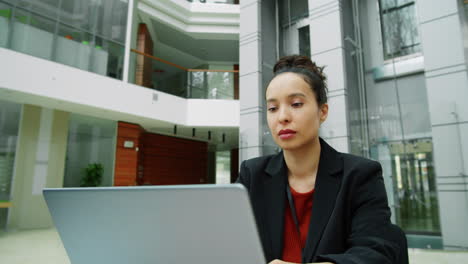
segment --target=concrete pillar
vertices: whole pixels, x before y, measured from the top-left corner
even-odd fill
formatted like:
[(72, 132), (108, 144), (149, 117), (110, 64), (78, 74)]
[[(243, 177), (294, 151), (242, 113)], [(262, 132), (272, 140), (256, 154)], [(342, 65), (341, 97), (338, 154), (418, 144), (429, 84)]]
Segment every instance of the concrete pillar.
[(347, 91), (345, 65), (345, 52), (343, 40), (342, 2), (338, 0), (309, 0), (309, 8), (311, 55), (312, 60), (320, 66), (326, 65), (325, 72), (328, 77), (328, 91), (329, 115), (327, 120), (322, 126), (320, 130), (320, 135), (330, 144), (339, 151), (345, 152), (349, 152), (349, 141), (347, 107)]
[(444, 246), (446, 248), (468, 248), (468, 237), (465, 232), (468, 221), (468, 132), (468, 105), (465, 101), (468, 97), (468, 86), (466, 54), (463, 45), (463, 38), (461, 22), (465, 12), (460, 7), (457, 0), (440, 1), (434, 0), (417, 1), (418, 17), (425, 64), (425, 77), (431, 121), (434, 150), (434, 156), (440, 212), (441, 228)]
[(68, 130), (68, 121), (69, 113), (30, 105), (24, 105), (20, 126), (12, 188), (12, 198), (11, 200), (13, 205), (10, 209), (7, 225), (7, 229), (21, 229), (44, 228), (52, 226), (52, 223), (49, 212), (42, 195), (42, 189), (48, 187), (63, 187), (63, 182), (66, 151)]
[(262, 44), (261, 29), (261, 8), (262, 2), (257, 0), (246, 0), (240, 2), (241, 9), (240, 20), (240, 80), (240, 112), (239, 151), (240, 161), (255, 157), (262, 155), (262, 116), (264, 113), (262, 103), (263, 89), (261, 89), (262, 85), (262, 59), (261, 48)]

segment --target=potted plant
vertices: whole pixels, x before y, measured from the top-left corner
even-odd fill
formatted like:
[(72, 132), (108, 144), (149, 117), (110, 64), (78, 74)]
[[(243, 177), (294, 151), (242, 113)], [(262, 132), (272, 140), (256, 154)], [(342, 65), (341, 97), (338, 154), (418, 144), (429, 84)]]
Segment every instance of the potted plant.
[(86, 169), (85, 167), (85, 176), (82, 178), (80, 187), (96, 187), (101, 185), (103, 173), (103, 166), (99, 163), (90, 163)]

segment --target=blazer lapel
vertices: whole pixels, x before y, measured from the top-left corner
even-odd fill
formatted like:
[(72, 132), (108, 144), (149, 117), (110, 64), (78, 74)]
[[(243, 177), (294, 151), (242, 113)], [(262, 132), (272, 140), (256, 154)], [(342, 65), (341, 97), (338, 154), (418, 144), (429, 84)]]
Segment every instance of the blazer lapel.
[(311, 262), (317, 247), (334, 207), (337, 194), (340, 187), (341, 179), (338, 174), (342, 171), (342, 160), (338, 152), (337, 152), (321, 139), (320, 138), (321, 147), (321, 151), (318, 170), (316, 180), (312, 213), (303, 258), (303, 263)]
[(271, 176), (266, 179), (264, 184), (265, 188), (265, 196), (267, 200), (265, 201), (266, 207), (266, 217), (268, 218), (266, 222), (270, 224), (268, 228), (271, 244), (272, 259), (280, 259), (282, 255), (285, 207), (287, 174), (287, 167), (284, 160), (283, 151), (271, 158), (264, 171)]

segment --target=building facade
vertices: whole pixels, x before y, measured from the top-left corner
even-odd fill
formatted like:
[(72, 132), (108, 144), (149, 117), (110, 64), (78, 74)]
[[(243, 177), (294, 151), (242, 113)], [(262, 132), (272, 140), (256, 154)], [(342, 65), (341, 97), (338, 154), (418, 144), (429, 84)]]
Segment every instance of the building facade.
[(239, 151), (241, 160), (278, 151), (269, 134), (265, 118), (265, 89), (272, 75), (272, 68), (276, 60), (283, 55), (298, 54), (309, 56), (319, 65), (324, 65), (328, 77), (329, 117), (321, 128), (320, 135), (336, 149), (377, 160), (381, 162), (392, 214), (392, 221), (404, 229), (407, 234), (410, 247), (457, 249), (468, 249), (467, 227), (468, 217), (468, 137), (467, 128), (468, 108), (464, 102), (468, 97), (467, 61), (468, 55), (467, 2), (461, 0), (439, 1), (384, 0), (376, 1), (303, 0), (249, 1), (241, 1), (240, 62), (240, 134)]

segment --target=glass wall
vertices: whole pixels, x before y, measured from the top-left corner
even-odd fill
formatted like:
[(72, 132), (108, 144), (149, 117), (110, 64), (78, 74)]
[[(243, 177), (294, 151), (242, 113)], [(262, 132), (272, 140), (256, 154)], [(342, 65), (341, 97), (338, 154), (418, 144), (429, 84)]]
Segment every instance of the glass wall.
[(279, 55), (282, 56), (294, 54), (300, 54), (308, 56), (311, 56), (310, 51), (310, 32), (307, 19), (309, 14), (308, 4), (308, 0), (302, 0), (298, 1), (294, 0), (278, 0), (278, 19), (279, 33)]
[[(234, 80), (235, 76), (234, 72), (229, 72), (221, 70), (203, 70), (197, 71), (197, 69), (207, 69), (209, 65), (202, 65), (194, 69), (186, 69), (178, 65), (173, 65), (169, 62), (165, 63), (155, 59), (151, 59), (151, 72), (152, 84), (149, 88), (185, 98), (202, 99), (234, 99)], [(130, 58), (137, 66), (133, 75), (140, 76), (147, 73), (143, 71), (143, 55), (132, 52)], [(137, 79), (134, 84), (141, 85)]]
[(239, 4), (239, 0), (187, 0), (188, 2), (197, 3), (206, 3), (223, 4)]
[(216, 184), (230, 184), (231, 182), (231, 172), (230, 168), (231, 164), (231, 152), (229, 151), (220, 151), (216, 152)]
[(379, 0), (380, 8), (380, 15), (382, 32), (382, 36), (384, 47), (385, 59), (390, 59), (396, 56), (402, 56), (415, 53), (421, 51), (417, 18), (416, 13), (415, 1), (407, 0)]
[(281, 26), (286, 26), (291, 25), (300, 19), (308, 17), (309, 10), (308, 7), (308, 0), (279, 0), (278, 4), (279, 10), (279, 20)]
[[(15, 157), (21, 114), (21, 105), (14, 103), (0, 100), (0, 203), (7, 203), (10, 199)], [(0, 229), (2, 229), (6, 226), (8, 208), (0, 208)]]
[[(424, 72), (424, 61), (420, 52), (416, 14), (413, 1), (397, 0), (382, 0), (378, 6), (373, 0), (359, 1), (359, 13), (361, 14), (358, 26), (362, 36), (362, 53), (356, 53), (356, 50), (346, 50), (358, 56), (362, 55), (363, 83), (354, 92), (363, 92), (365, 103), (364, 116), (358, 114), (357, 110), (351, 111), (351, 122), (350, 126), (352, 131), (366, 131), (366, 137), (359, 137), (357, 133), (351, 133), (351, 140), (359, 141), (363, 138), (368, 138), (368, 144), (359, 144), (368, 147), (368, 155), (382, 164), (384, 178), (394, 221), (408, 234), (419, 235), (440, 236), (439, 208), (435, 181), (436, 177), (434, 169), (432, 135)], [(360, 60), (356, 57), (354, 61), (356, 69)], [(377, 25), (371, 21), (381, 21), (381, 25)], [(360, 152), (354, 146), (353, 151)], [(357, 97), (355, 93), (349, 97)]]
[(70, 113), (68, 138), (64, 182), (64, 187), (80, 187), (87, 167), (95, 163), (100, 164), (103, 168), (103, 176), (100, 186), (113, 186), (114, 161), (115, 157), (117, 123), (114, 121), (102, 119)]
[(188, 85), (187, 83), (188, 93), (187, 98), (212, 99), (234, 99), (234, 73), (230, 72), (198, 72), (194, 71), (188, 73)]
[(299, 33), (299, 54), (302, 55), (310, 57), (311, 56), (310, 41), (310, 30), (308, 25), (298, 29)]
[(0, 46), (41, 58), (57, 62), (84, 70), (120, 79), (122, 76), (125, 36), (127, 19), (128, 1), (102, 0), (82, 0), (78, 1), (68, 0), (0, 0)]

